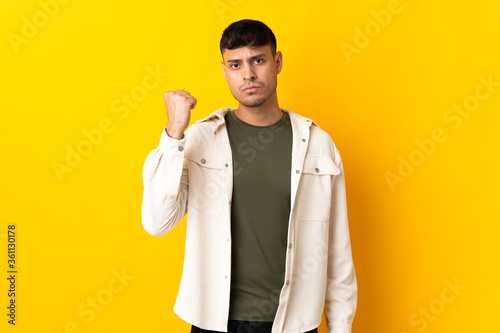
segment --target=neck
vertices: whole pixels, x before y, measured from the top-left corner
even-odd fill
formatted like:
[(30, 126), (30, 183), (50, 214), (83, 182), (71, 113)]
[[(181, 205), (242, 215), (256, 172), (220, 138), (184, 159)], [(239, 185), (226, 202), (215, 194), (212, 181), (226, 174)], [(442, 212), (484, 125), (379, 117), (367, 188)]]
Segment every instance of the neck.
[(241, 120), (249, 124), (257, 126), (267, 126), (276, 123), (282, 117), (283, 113), (279, 107), (277, 99), (276, 93), (264, 103), (258, 106), (252, 107), (248, 107), (240, 103), (238, 108), (234, 111), (237, 117)]

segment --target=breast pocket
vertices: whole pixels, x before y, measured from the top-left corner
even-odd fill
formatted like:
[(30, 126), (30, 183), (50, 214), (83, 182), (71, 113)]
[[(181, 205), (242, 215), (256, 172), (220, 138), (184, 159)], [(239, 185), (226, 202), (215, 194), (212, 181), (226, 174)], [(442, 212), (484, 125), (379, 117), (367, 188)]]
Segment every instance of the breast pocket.
[(188, 207), (192, 208), (201, 213), (211, 215), (217, 215), (221, 214), (225, 200), (225, 181), (221, 163), (218, 157), (217, 152), (213, 149), (197, 145), (193, 145), (184, 153), (189, 162), (189, 184)]
[(299, 183), (296, 202), (297, 208), (297, 214), (300, 219), (305, 220), (327, 221), (330, 215), (331, 197), (331, 185), (334, 177), (340, 173), (340, 169), (334, 162), (331, 156), (323, 155), (319, 156), (313, 155), (306, 155), (302, 173)]

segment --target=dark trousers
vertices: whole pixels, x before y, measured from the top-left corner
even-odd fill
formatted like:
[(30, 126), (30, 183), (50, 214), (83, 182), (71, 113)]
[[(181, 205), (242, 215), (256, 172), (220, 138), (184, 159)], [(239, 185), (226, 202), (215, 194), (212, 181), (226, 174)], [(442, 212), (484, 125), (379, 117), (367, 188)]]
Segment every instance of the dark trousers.
[[(228, 326), (227, 333), (270, 333), (271, 331), (273, 322), (260, 322), (246, 321), (234, 320), (228, 319)], [(219, 331), (211, 331), (202, 329), (192, 325), (191, 333), (216, 333)], [(310, 331), (303, 333), (318, 333), (317, 328)]]

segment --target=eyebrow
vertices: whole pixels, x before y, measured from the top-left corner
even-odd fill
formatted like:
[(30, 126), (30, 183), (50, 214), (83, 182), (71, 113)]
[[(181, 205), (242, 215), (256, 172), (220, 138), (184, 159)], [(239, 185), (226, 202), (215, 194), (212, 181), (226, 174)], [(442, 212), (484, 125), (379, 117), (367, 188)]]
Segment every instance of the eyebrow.
[[(250, 56), (250, 60), (251, 58), (252, 60), (257, 58), (264, 57), (267, 55), (264, 53), (262, 53), (251, 57)], [(228, 59), (227, 62), (239, 62), (242, 60), (240, 59)]]

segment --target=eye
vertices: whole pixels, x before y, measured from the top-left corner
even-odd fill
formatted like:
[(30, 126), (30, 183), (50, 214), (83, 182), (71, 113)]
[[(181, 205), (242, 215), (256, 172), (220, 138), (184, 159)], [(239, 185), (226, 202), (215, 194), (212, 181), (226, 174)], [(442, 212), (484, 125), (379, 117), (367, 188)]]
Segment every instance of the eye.
[(238, 65), (239, 64), (234, 63), (230, 65), (230, 68), (236, 68), (232, 66), (234, 65)]
[(257, 59), (256, 60), (256, 61), (260, 61), (263, 62), (263, 59), (259, 58)]

